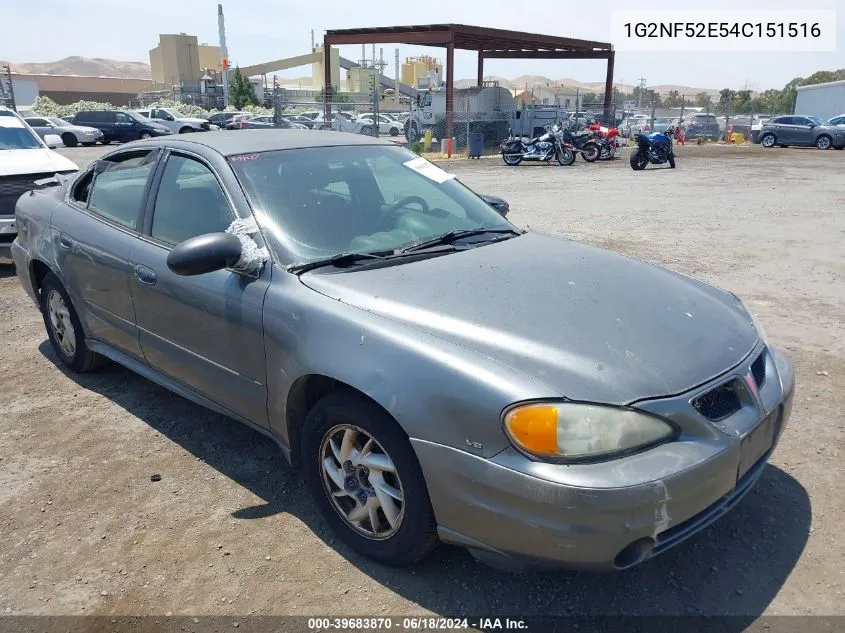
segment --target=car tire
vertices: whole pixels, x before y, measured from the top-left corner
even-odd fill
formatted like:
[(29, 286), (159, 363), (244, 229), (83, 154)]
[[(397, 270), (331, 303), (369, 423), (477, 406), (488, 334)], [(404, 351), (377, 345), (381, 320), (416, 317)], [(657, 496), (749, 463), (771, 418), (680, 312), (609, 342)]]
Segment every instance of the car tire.
[(42, 282), (40, 292), (41, 310), (46, 330), (53, 350), (64, 365), (76, 372), (82, 373), (98, 369), (108, 362), (106, 357), (89, 350), (85, 341), (83, 328), (67, 292), (57, 277), (52, 273), (47, 273)]
[(389, 130), (389, 135), (393, 137), (399, 136), (400, 134), (400, 129), (397, 127), (391, 127)]
[(373, 134), (373, 127), (369, 126), (363, 126), (360, 130), (360, 134), (363, 135), (368, 136), (372, 136)]
[(110, 140), (110, 139), (104, 136), (100, 141), (103, 146), (109, 145), (111, 141)]
[(832, 138), (825, 134), (821, 134), (816, 140), (816, 147), (821, 150), (826, 150), (831, 148), (832, 142)]
[(761, 146), (768, 149), (773, 147), (777, 144), (775, 135), (771, 133), (767, 133), (761, 136), (760, 141)]
[[(345, 389), (330, 393), (318, 401), (306, 416), (301, 442), (302, 460), (308, 485), (323, 516), (340, 539), (353, 550), (382, 564), (396, 566), (412, 564), (422, 559), (438, 545), (436, 522), (421, 468), (408, 438), (394, 419), (378, 405), (352, 390)], [(357, 461), (368, 445), (371, 449), (365, 454), (379, 457), (363, 464)], [(351, 450), (344, 456), (344, 446), (348, 439)], [(387, 505), (394, 520), (388, 521)], [(377, 524), (373, 530), (373, 515)], [(370, 507), (362, 506), (362, 500)]]
[(63, 134), (62, 133), (61, 137), (63, 144), (67, 147), (76, 147), (78, 144), (78, 140), (76, 136), (69, 132), (67, 132)]
[(152, 138), (152, 134), (149, 132), (145, 131), (140, 133), (139, 138), (144, 140)]
[(179, 130), (179, 134), (191, 133), (195, 131), (191, 128), (186, 126), (184, 127), (183, 127)]

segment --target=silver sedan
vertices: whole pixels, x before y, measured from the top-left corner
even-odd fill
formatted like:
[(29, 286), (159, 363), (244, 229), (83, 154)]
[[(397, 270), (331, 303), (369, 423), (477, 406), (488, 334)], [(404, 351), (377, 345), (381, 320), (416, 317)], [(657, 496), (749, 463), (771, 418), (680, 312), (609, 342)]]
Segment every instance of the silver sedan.
[(48, 133), (60, 136), (64, 145), (68, 147), (74, 147), (78, 144), (90, 146), (103, 139), (103, 134), (100, 130), (91, 127), (75, 125), (57, 117), (28, 117), (26, 121), (41, 138), (45, 138)]

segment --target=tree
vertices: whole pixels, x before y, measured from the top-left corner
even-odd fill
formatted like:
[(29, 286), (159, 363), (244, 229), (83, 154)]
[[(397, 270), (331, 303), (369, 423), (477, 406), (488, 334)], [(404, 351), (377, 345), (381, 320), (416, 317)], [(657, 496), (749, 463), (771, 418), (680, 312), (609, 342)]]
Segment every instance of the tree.
[(702, 108), (710, 106), (711, 102), (711, 98), (709, 94), (705, 92), (701, 92), (696, 95), (695, 102), (697, 106)]
[[(330, 90), (330, 95), (329, 99), (330, 103), (348, 103), (349, 99), (347, 95), (341, 94), (332, 86)], [(321, 103), (325, 101), (325, 89), (322, 89), (315, 97), (315, 101), (316, 101)]]
[(733, 97), (734, 97), (735, 93), (734, 91), (727, 88), (720, 90), (720, 93), (718, 105), (722, 110), (727, 111), (730, 106), (731, 106)]
[(241, 73), (239, 67), (236, 66), (230, 77), (229, 88), (229, 98), (230, 104), (238, 110), (242, 109), (247, 105), (258, 105), (257, 98), (253, 87), (248, 78)]
[(678, 91), (676, 90), (670, 90), (668, 96), (664, 100), (664, 105), (669, 108), (680, 107), (682, 104), (683, 100)]
[(585, 92), (582, 96), (582, 106), (588, 106), (601, 105), (603, 102), (603, 96), (596, 93), (590, 92)]

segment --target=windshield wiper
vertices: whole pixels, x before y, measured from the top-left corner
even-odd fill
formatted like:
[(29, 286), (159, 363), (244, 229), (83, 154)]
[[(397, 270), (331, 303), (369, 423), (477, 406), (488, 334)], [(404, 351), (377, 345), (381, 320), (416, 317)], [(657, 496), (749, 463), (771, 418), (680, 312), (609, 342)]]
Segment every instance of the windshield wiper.
[(425, 249), (434, 246), (452, 244), (455, 240), (478, 235), (490, 233), (499, 234), (511, 234), (515, 236), (523, 234), (513, 228), (478, 228), (480, 229), (458, 230), (454, 230), (428, 240), (414, 244), (403, 249), (398, 252), (403, 253), (412, 252)]
[(350, 252), (337, 254), (327, 258), (302, 264), (289, 266), (287, 270), (295, 274), (299, 274), (322, 267), (331, 266), (339, 266), (354, 263), (362, 260), (385, 259), (388, 255), (392, 255), (395, 251), (388, 251), (367, 253), (358, 253)]

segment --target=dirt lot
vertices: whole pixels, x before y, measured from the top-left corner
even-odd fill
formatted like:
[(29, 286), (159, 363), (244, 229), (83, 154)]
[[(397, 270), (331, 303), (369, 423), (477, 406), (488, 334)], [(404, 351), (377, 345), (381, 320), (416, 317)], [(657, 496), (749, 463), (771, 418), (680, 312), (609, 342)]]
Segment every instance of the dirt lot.
[[(373, 565), (336, 543), (316, 512), (299, 477), (288, 471), (274, 443), (236, 423), (208, 412), (116, 366), (87, 376), (72, 376), (56, 367), (38, 312), (23, 293), (11, 267), (0, 265), (0, 369), (4, 379), (0, 412), (0, 614), (338, 614), (403, 615), (427, 612), (446, 614), (808, 614), (845, 615), (845, 496), (841, 493), (845, 472), (845, 247), (845, 152), (679, 147), (678, 168), (632, 172), (624, 158), (609, 164), (505, 168), (498, 159), (445, 163), (477, 191), (507, 197), (515, 224), (558, 233), (676, 268), (737, 292), (758, 312), (772, 341), (786, 348), (797, 363), (797, 398), (790, 426), (762, 479), (742, 505), (709, 529), (657, 559), (624, 573), (601, 576), (560, 572), (519, 576), (489, 570), (460, 550), (444, 547), (415, 568), (396, 570)], [(83, 165), (99, 152), (95, 149), (61, 150)]]

